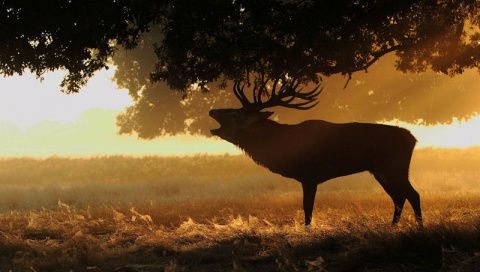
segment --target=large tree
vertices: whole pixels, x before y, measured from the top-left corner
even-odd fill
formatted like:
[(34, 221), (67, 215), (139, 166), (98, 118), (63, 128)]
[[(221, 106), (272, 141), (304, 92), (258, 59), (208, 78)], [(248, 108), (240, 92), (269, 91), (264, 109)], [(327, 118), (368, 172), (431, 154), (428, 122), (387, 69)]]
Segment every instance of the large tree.
[(127, 49), (133, 48), (138, 44), (141, 34), (148, 30), (149, 25), (156, 22), (165, 6), (159, 1), (147, 1), (121, 0), (101, 1), (89, 0), (83, 1), (65, 0), (21, 1), (13, 0), (1, 1), (0, 14), (0, 73), (7, 76), (15, 74), (21, 74), (28, 68), (40, 78), (46, 72), (58, 69), (66, 69), (68, 73), (62, 82), (62, 86), (66, 92), (77, 92), (97, 70), (106, 68), (109, 60), (115, 53), (117, 46), (122, 46)]
[[(233, 0), (199, 1), (184, 0), (146, 1), (121, 0), (101, 1), (50, 0), (33, 4), (12, 0), (2, 2), (3, 8), (0, 14), (0, 25), (4, 27), (0, 40), (0, 74), (9, 75), (31, 69), (40, 77), (46, 70), (65, 69), (69, 71), (63, 83), (67, 91), (76, 92), (95, 71), (103, 68), (112, 60), (118, 67), (116, 79), (120, 86), (128, 88), (136, 103), (119, 116), (118, 123), (124, 133), (136, 132), (143, 138), (186, 132), (205, 133), (204, 118), (209, 107), (235, 103), (230, 91), (232, 81), (248, 81), (263, 77), (274, 78), (287, 73), (300, 79), (304, 83), (316, 84), (336, 74), (345, 76), (344, 84), (358, 71), (366, 71), (383, 56), (395, 52), (397, 70), (416, 73), (430, 71), (451, 76), (463, 73), (467, 69), (480, 67), (480, 8), (477, 0), (368, 0), (310, 1), (267, 0), (263, 1)], [(399, 105), (392, 95), (374, 96), (368, 90), (369, 96), (377, 105)], [(422, 118), (429, 122), (444, 122), (446, 118), (430, 118), (414, 113), (408, 119), (414, 120)], [(409, 88), (401, 97), (418, 94)], [(473, 111), (457, 113), (459, 117), (469, 116)], [(388, 114), (385, 118), (405, 117)], [(352, 96), (353, 91), (343, 95)]]

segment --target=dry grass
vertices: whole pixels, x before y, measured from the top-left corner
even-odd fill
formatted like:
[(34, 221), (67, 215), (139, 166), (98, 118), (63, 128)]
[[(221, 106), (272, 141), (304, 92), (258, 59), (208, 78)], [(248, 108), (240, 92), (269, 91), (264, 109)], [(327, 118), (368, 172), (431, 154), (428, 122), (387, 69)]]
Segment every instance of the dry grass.
[(417, 230), (410, 206), (406, 207), (400, 226), (390, 228), (393, 204), (368, 173), (332, 181), (319, 186), (314, 215), (314, 228), (304, 230), (300, 185), (272, 174), (244, 158), (235, 156), (178, 158), (147, 157), (143, 158), (105, 157), (86, 159), (51, 158), (42, 160), (24, 158), (0, 160), (0, 271), (309, 271), (474, 271), (480, 264), (480, 188), (478, 184), (480, 153), (478, 149), (465, 150), (418, 150), (412, 164), (412, 182), (422, 196), (425, 224), (425, 230)]

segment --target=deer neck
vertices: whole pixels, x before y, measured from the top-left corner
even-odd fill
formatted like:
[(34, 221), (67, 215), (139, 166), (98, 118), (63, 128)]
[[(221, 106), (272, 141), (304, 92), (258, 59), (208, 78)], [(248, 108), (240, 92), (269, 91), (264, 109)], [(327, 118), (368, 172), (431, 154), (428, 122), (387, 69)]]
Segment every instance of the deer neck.
[(273, 144), (274, 142), (279, 140), (284, 132), (285, 128), (289, 125), (280, 124), (274, 121), (268, 119), (261, 122), (256, 123), (243, 132), (237, 140), (235, 144), (249, 155), (255, 160), (260, 159), (268, 150), (278, 145)]

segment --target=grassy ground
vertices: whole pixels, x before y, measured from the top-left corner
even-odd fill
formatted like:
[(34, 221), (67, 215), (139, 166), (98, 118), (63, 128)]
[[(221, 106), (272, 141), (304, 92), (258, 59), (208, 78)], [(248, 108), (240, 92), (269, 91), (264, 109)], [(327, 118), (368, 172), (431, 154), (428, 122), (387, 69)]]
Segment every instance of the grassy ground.
[(480, 149), (458, 150), (439, 150), (426, 149), (415, 152), (411, 174), (413, 184), (421, 194), (425, 220), (425, 230), (417, 230), (412, 211), (408, 203), (398, 227), (392, 228), (390, 224), (393, 208), (392, 202), (370, 175), (365, 173), (331, 181), (319, 186), (312, 229), (304, 230), (301, 203), (301, 188), (297, 182), (279, 177), (255, 165), (247, 158), (239, 156), (172, 158), (150, 157), (104, 157), (85, 159), (50, 158), (41, 160), (25, 158), (0, 160), (0, 271), (285, 271), (475, 271), (480, 265), (480, 187), (478, 183), (480, 156)]

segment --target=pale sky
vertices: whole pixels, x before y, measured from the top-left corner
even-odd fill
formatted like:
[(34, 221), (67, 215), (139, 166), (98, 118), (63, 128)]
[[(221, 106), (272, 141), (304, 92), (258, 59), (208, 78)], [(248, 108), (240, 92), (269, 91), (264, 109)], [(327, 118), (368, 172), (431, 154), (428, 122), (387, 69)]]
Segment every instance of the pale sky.
[[(184, 136), (160, 138), (152, 141), (140, 140), (133, 136), (117, 134), (118, 129), (115, 125), (115, 116), (132, 102), (126, 90), (118, 90), (116, 85), (109, 80), (114, 74), (115, 68), (98, 72), (78, 94), (65, 95), (59, 91), (59, 84), (63, 76), (62, 72), (53, 72), (46, 74), (43, 82), (38, 81), (32, 74), (26, 73), (22, 76), (0, 78), (0, 157), (13, 156), (79, 156), (121, 154), (128, 155), (186, 155), (198, 153), (220, 154), (225, 153), (241, 153), (237, 149), (227, 142), (218, 139)], [(432, 146), (437, 147), (457, 147), (480, 146), (480, 115), (467, 122), (456, 121), (451, 125), (442, 125), (426, 127), (395, 122), (388, 122), (410, 129), (419, 141), (418, 147)]]
[(16, 76), (0, 78), (0, 157), (9, 156), (79, 156), (121, 154), (130, 155), (187, 155), (197, 153), (240, 153), (234, 147), (223, 141), (212, 139), (184, 136), (159, 138), (151, 141), (138, 139), (135, 135), (118, 135), (114, 117), (127, 106), (133, 103), (128, 94), (127, 90), (119, 90), (111, 80), (116, 69), (112, 68), (97, 73), (79, 93), (67, 95), (59, 91), (59, 85), (63, 77), (63, 72), (51, 72), (45, 75), (42, 83), (33, 74), (26, 73), (22, 76)]
[(118, 90), (115, 84), (108, 79), (114, 75), (114, 69), (100, 71), (91, 79), (86, 87), (84, 87), (80, 93), (76, 94), (67, 95), (59, 91), (59, 85), (63, 77), (63, 72), (51, 72), (45, 75), (43, 82), (38, 81), (32, 73), (26, 73), (22, 76), (17, 75), (10, 77), (0, 78), (0, 120), (13, 122), (17, 126), (22, 129), (27, 129), (44, 120), (56, 121), (63, 123), (72, 122), (80, 118), (80, 114), (92, 108), (100, 108), (120, 111), (127, 106), (133, 104), (126, 90)]

